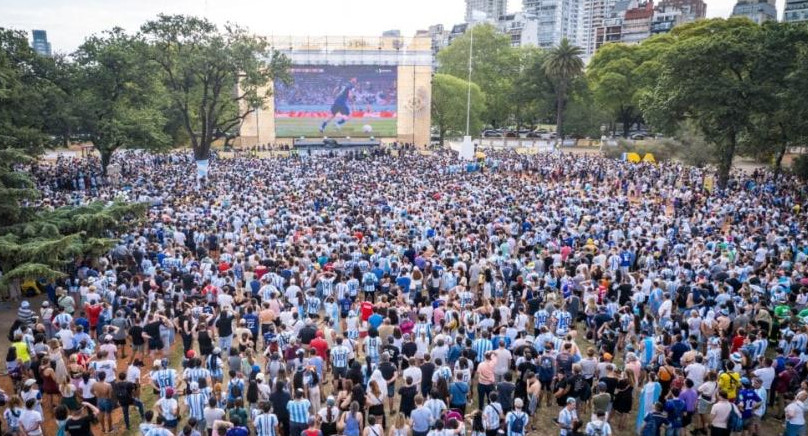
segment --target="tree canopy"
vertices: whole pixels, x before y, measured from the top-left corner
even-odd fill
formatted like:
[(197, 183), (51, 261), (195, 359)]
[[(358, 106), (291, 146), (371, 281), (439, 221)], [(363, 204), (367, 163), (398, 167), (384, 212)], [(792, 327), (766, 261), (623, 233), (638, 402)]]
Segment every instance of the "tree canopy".
[(78, 98), (75, 107), (81, 130), (86, 133), (101, 157), (102, 168), (105, 172), (113, 152), (122, 147), (135, 147), (156, 149), (168, 147), (171, 143), (165, 131), (167, 120), (163, 110), (168, 103), (158, 77), (159, 71), (154, 64), (143, 58), (145, 48), (141, 41), (127, 34), (119, 27), (88, 38), (74, 55), (77, 66), (76, 83)]
[[(431, 105), (432, 123), (436, 126), (442, 146), (447, 131), (465, 132), (466, 123), (468, 82), (450, 75), (442, 74), (436, 74), (432, 81), (432, 96)], [(484, 107), (484, 96), (478, 85), (471, 83), (470, 132), (479, 132), (482, 127), (481, 115)]]
[(199, 161), (207, 160), (213, 142), (238, 126), (249, 115), (259, 108), (263, 108), (272, 91), (270, 84), (274, 79), (288, 80), (287, 70), (290, 64), (288, 58), (269, 46), (265, 38), (251, 34), (245, 29), (234, 24), (227, 24), (222, 31), (216, 25), (205, 19), (179, 15), (160, 15), (157, 19), (148, 22), (141, 27), (142, 40), (147, 44), (148, 58), (158, 65), (170, 104), (179, 116), (193, 148), (195, 158)]
[(479, 86), (485, 98), (484, 110), (482, 116), (485, 123), (497, 127), (506, 125), (513, 114), (513, 108), (510, 101), (513, 83), (519, 73), (519, 58), (517, 53), (511, 46), (510, 37), (499, 32), (491, 24), (473, 26), (464, 34), (455, 39), (450, 45), (438, 53), (439, 73), (450, 75), (463, 80), (468, 80), (469, 55), (470, 49), (472, 53), (471, 70), (472, 68), (471, 81)]

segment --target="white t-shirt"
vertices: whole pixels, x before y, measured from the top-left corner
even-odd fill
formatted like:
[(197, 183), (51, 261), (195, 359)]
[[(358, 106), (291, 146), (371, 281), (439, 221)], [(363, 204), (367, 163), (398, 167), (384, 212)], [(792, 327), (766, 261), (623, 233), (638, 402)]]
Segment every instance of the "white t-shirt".
[(496, 357), (496, 361), (494, 370), (495, 374), (501, 375), (506, 373), (508, 371), (512, 357), (511, 353), (508, 349), (500, 348), (495, 351)]
[(225, 415), (224, 409), (217, 408), (205, 407), (204, 412), (204, 416), (207, 428), (213, 428), (215, 421), (223, 419)]
[(140, 384), (141, 370), (136, 366), (128, 366), (126, 374), (126, 381), (131, 383)]
[(775, 371), (773, 367), (766, 367), (757, 369), (753, 372), (755, 376), (759, 378), (762, 383), (762, 387), (767, 390), (771, 389), (772, 384), (775, 378)]
[(25, 429), (28, 436), (42, 436), (41, 424), (43, 421), (42, 415), (38, 411), (34, 410), (24, 410), (20, 416), (19, 420), (20, 428)]
[(217, 304), (221, 307), (223, 308), (227, 306), (232, 308), (234, 300), (232, 296), (228, 294), (219, 292), (217, 299)]
[(685, 373), (688, 379), (692, 380), (695, 386), (700, 386), (703, 382), (705, 374), (707, 370), (703, 364), (697, 363), (692, 363), (685, 368)]
[(414, 384), (420, 384), (422, 377), (422, 373), (419, 367), (411, 366), (404, 370), (402, 376), (405, 381), (407, 377), (411, 377)]
[(672, 309), (672, 303), (670, 299), (663, 301), (658, 311), (658, 314), (660, 318), (670, 318)]
[(604, 436), (608, 436), (612, 435), (612, 430), (610, 426), (607, 422), (601, 421), (592, 421), (587, 424), (585, 433), (590, 436), (598, 434), (598, 429), (600, 435)]

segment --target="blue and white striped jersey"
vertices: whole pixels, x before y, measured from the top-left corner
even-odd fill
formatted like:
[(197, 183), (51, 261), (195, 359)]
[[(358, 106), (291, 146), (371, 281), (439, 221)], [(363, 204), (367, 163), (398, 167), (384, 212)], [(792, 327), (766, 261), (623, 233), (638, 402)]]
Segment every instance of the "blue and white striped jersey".
[(253, 422), (256, 432), (256, 436), (277, 436), (275, 431), (278, 424), (278, 420), (277, 416), (271, 413), (263, 413), (257, 416), (256, 416)]
[(308, 420), (310, 412), (311, 405), (308, 399), (302, 399), (300, 400), (293, 400), (287, 403), (287, 408), (289, 415), (290, 422), (300, 424), (304, 424), (308, 425)]

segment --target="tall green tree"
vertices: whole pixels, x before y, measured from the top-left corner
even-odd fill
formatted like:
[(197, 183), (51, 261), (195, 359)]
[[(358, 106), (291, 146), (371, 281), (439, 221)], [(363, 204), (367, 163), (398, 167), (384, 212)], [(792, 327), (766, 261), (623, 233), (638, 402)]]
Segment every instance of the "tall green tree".
[(64, 102), (65, 90), (60, 87), (60, 65), (54, 59), (38, 55), (30, 47), (25, 33), (18, 31), (0, 28), (0, 147), (12, 147), (37, 152), (50, 143), (52, 134), (57, 134), (53, 127), (60, 118)]
[(565, 113), (565, 131), (573, 135), (594, 138), (600, 138), (602, 134), (601, 130), (602, 126), (610, 124), (611, 118), (610, 113), (597, 104), (585, 78), (580, 77), (571, 84), (571, 92), (569, 96)]
[(761, 157), (771, 158), (776, 176), (781, 172), (783, 158), (789, 146), (806, 144), (808, 140), (808, 74), (808, 27), (795, 23), (781, 23), (772, 22), (763, 24), (759, 40), (761, 57), (757, 59), (752, 73), (754, 80), (761, 88), (761, 94), (764, 98), (757, 104), (755, 112), (750, 118), (751, 128), (742, 136), (741, 147), (744, 152)]
[(133, 147), (157, 149), (170, 145), (170, 137), (163, 132), (167, 121), (163, 113), (163, 106), (168, 103), (159, 80), (157, 65), (143, 58), (145, 45), (141, 41), (127, 34), (119, 27), (90, 37), (80, 46), (74, 57), (78, 67), (76, 84), (78, 91), (76, 110), (79, 116), (81, 129), (89, 138), (100, 155), (102, 168), (104, 174), (113, 154), (118, 148)]
[(547, 118), (553, 110), (553, 94), (552, 83), (545, 73), (543, 65), (547, 52), (535, 47), (528, 46), (516, 49), (518, 60), (518, 71), (512, 87), (511, 95), (509, 99), (512, 107), (514, 121), (518, 129), (525, 125), (536, 125), (543, 119)]
[(241, 124), (243, 120), (258, 108), (263, 108), (271, 93), (270, 83), (275, 79), (288, 80), (288, 68), (291, 62), (278, 51), (271, 48), (265, 38), (251, 34), (243, 28), (230, 24), (221, 29), (206, 19), (179, 15), (160, 15), (157, 19), (146, 23), (141, 28), (142, 37), (149, 45), (149, 58), (154, 61), (160, 70), (171, 104), (181, 118), (198, 162), (208, 160), (212, 142)]
[(628, 137), (631, 126), (642, 121), (642, 114), (639, 103), (642, 97), (652, 90), (658, 77), (660, 56), (670, 45), (671, 38), (665, 34), (645, 41), (641, 44), (607, 44), (598, 50), (588, 65), (586, 73), (590, 88), (593, 93), (594, 101), (602, 108), (610, 113), (615, 121), (621, 125), (621, 133), (623, 137)]
[(548, 53), (543, 63), (545, 74), (553, 81), (556, 101), (556, 131), (559, 141), (563, 140), (563, 126), (564, 110), (568, 96), (568, 92), (570, 85), (574, 79), (582, 75), (584, 66), (581, 57), (583, 53), (582, 49), (570, 43), (568, 39), (563, 38), (558, 46), (552, 48)]
[(112, 232), (127, 228), (141, 218), (146, 209), (145, 204), (129, 204), (117, 203), (110, 205), (99, 202), (80, 207), (65, 207), (49, 210), (39, 205), (40, 195), (27, 171), (20, 170), (35, 160), (22, 150), (6, 148), (0, 150), (0, 236), (0, 269), (3, 273), (0, 283), (0, 290), (6, 295), (19, 295), (22, 283), (26, 280), (54, 279), (63, 276), (65, 268), (72, 263), (105, 253), (116, 243)]
[(479, 86), (485, 97), (485, 108), (483, 119), (485, 123), (497, 127), (505, 126), (512, 118), (514, 109), (511, 99), (513, 91), (513, 83), (519, 72), (519, 55), (511, 46), (510, 37), (499, 32), (492, 25), (485, 24), (472, 26), (466, 33), (452, 41), (450, 45), (438, 53), (439, 73), (451, 75), (463, 80), (468, 80), (469, 55), (471, 50), (472, 58), (472, 68), (471, 81)]
[[(432, 80), (431, 114), (433, 123), (437, 128), (440, 138), (440, 143), (442, 146), (447, 132), (465, 132), (466, 123), (468, 88), (469, 82), (453, 76), (444, 74), (436, 74)], [(478, 85), (471, 83), (470, 132), (477, 132), (481, 130), (482, 126), (481, 116), (484, 110), (484, 96)]]
[(654, 125), (673, 133), (682, 121), (691, 120), (702, 132), (706, 140), (716, 144), (719, 155), (719, 186), (726, 187), (731, 167), (741, 135), (746, 131), (757, 106), (763, 96), (761, 87), (752, 74), (759, 56), (765, 55), (759, 51), (760, 27), (748, 20), (726, 20), (706, 20), (684, 27), (678, 39), (662, 59), (660, 76), (654, 91), (641, 101), (641, 105), (646, 116)]

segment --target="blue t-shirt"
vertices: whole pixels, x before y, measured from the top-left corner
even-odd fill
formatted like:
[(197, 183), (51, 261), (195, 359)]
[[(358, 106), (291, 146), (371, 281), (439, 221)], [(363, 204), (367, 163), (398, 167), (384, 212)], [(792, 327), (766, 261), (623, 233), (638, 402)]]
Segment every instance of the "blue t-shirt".
[(374, 328), (378, 329), (378, 328), (382, 323), (384, 319), (384, 317), (377, 313), (375, 313), (369, 317), (368, 320), (369, 325)]
[(353, 90), (354, 86), (352, 83), (348, 83), (342, 87), (339, 91), (335, 99), (335, 103), (342, 104), (346, 103), (350, 95), (350, 91)]
[(462, 381), (454, 381), (449, 387), (449, 392), (451, 397), (450, 401), (450, 405), (462, 405), (466, 404), (467, 400), (467, 396), (469, 388), (467, 383)]
[(405, 276), (401, 276), (396, 279), (396, 284), (402, 291), (402, 293), (409, 293), (411, 283), (411, 279), (410, 278)]
[(258, 335), (259, 320), (258, 316), (253, 313), (248, 313), (242, 316), (243, 320), (244, 318), (246, 327), (251, 331), (253, 337), (257, 337)]
[(229, 429), (226, 433), (226, 436), (249, 436), (249, 431), (246, 427), (242, 427), (240, 426), (238, 427), (233, 427)]
[(739, 405), (743, 406), (742, 415), (742, 419), (748, 419), (752, 417), (754, 410), (755, 405), (762, 401), (759, 395), (755, 391), (754, 389), (750, 389), (746, 388), (741, 390), (738, 394), (737, 401)]

